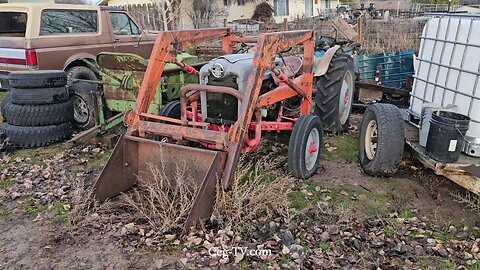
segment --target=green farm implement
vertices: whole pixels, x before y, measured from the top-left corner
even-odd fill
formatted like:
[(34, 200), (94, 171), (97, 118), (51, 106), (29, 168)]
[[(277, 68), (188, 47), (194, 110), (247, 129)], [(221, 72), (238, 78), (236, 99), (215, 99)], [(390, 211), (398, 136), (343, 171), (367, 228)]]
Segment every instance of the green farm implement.
[[(149, 61), (135, 54), (101, 53), (97, 57), (96, 62), (85, 61), (90, 68), (100, 75), (101, 80), (97, 81), (76, 79), (71, 87), (74, 101), (76, 120), (85, 125), (77, 127), (83, 130), (67, 143), (73, 144), (77, 142), (84, 141), (96, 135), (105, 133), (114, 127), (123, 123), (123, 116), (126, 111), (135, 109), (137, 96)], [(168, 102), (172, 103), (169, 110), (180, 110), (179, 104), (174, 102), (181, 97), (180, 88), (187, 84), (198, 83), (198, 76), (192, 74), (204, 64), (199, 62), (199, 58), (186, 53), (181, 53), (176, 56), (177, 63), (168, 63), (159, 83), (148, 112), (152, 114), (162, 114), (161, 110)]]

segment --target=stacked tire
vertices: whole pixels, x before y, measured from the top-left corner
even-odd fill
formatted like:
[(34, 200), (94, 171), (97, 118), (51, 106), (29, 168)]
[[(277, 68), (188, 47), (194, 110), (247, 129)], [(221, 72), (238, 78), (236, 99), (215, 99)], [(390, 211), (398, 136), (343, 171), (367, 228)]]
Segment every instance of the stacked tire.
[(73, 118), (73, 106), (66, 87), (67, 81), (67, 77), (64, 71), (23, 71), (9, 73), (9, 83), (12, 88), (10, 93), (6, 95), (1, 106), (3, 119), (7, 122), (2, 125), (2, 130), (11, 143), (18, 147), (26, 148), (44, 146), (57, 142), (63, 141), (67, 139), (71, 136), (71, 122)]

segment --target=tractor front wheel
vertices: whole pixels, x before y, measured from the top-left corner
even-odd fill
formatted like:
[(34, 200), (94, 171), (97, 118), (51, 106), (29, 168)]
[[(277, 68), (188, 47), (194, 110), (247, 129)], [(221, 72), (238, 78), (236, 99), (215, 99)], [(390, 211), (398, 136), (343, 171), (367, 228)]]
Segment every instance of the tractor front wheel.
[(288, 154), (288, 168), (296, 178), (305, 179), (310, 177), (316, 173), (320, 160), (320, 152), (322, 145), (322, 124), (320, 118), (314, 115), (306, 115), (299, 118), (294, 127), (289, 141)]

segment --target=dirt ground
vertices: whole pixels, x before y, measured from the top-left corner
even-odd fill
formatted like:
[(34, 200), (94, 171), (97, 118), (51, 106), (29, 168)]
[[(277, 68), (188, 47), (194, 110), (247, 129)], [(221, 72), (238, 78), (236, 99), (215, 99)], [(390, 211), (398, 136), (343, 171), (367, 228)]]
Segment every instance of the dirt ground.
[[(171, 245), (144, 245), (145, 237), (123, 233), (126, 224), (107, 211), (88, 213), (89, 225), (83, 226), (71, 221), (76, 219), (72, 210), (79, 201), (78, 193), (89, 188), (98, 176), (112, 149), (101, 145), (83, 145), (67, 150), (58, 145), (40, 149), (20, 150), (2, 155), (0, 163), (0, 269), (182, 269), (186, 268), (253, 269), (417, 269), (480, 269), (478, 262), (479, 214), (458, 203), (452, 193), (466, 194), (464, 190), (444, 178), (436, 176), (412, 160), (405, 160), (400, 171), (393, 178), (374, 178), (363, 175), (356, 161), (357, 127), (361, 115), (354, 116), (352, 133), (336, 136), (328, 136), (324, 143), (322, 167), (310, 180), (297, 181), (289, 194), (294, 222), (276, 227), (275, 222), (264, 220), (259, 222), (260, 226), (275, 227), (275, 233), (265, 236), (263, 240), (246, 238), (242, 243), (258, 244), (273, 238), (279, 243), (273, 244), (276, 255), (263, 261), (253, 258), (246, 258), (239, 262), (211, 262), (201, 246), (194, 250), (184, 243)], [(287, 146), (281, 142), (275, 142), (269, 150), (283, 155)], [(205, 264), (191, 254), (199, 254), (208, 260)], [(292, 235), (292, 242), (284, 237), (286, 231)], [(340, 233), (331, 232), (337, 225)], [(381, 246), (376, 245), (378, 239), (382, 239)], [(324, 211), (325, 204), (330, 210)], [(302, 251), (293, 252), (295, 248)]]

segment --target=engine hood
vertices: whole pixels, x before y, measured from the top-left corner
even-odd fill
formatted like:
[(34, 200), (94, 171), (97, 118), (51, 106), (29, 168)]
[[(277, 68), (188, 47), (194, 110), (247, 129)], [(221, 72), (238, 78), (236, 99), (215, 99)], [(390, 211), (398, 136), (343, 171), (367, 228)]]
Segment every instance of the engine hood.
[[(254, 55), (252, 54), (229, 54), (216, 58), (212, 60), (207, 64), (202, 67), (200, 71), (200, 80), (202, 84), (207, 84), (206, 80), (209, 76), (213, 76), (217, 80), (230, 76), (235, 76), (238, 84), (240, 88), (243, 88), (247, 81), (249, 76), (252, 71), (252, 67)], [(278, 67), (282, 65), (282, 62), (280, 58), (275, 58), (275, 65)], [(267, 70), (264, 75), (264, 79), (268, 79), (271, 78), (271, 71)], [(239, 90), (243, 92), (243, 89)]]

